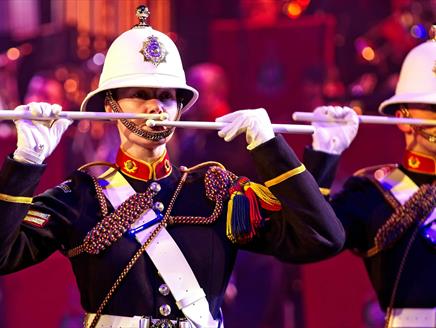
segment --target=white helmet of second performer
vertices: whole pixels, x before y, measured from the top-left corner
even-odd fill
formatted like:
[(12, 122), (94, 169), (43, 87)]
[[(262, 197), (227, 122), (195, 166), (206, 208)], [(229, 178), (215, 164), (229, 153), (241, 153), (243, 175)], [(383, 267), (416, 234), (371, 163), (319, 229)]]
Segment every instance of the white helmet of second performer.
[(185, 74), (179, 52), (173, 41), (166, 35), (148, 26), (146, 20), (149, 14), (147, 7), (139, 5), (137, 13), (140, 23), (116, 38), (108, 50), (99, 82), (98, 88), (88, 94), (82, 103), (80, 111), (104, 111), (105, 90), (128, 87), (173, 88), (177, 89), (177, 97), (183, 104), (182, 112), (187, 110), (198, 100), (198, 91), (186, 84)]
[(379, 107), (379, 113), (386, 115), (393, 115), (400, 104), (421, 104), (436, 105), (436, 40), (435, 38), (436, 26), (434, 25), (431, 32), (433, 35), (430, 40), (417, 46), (410, 51), (403, 62), (398, 82), (396, 88), (395, 95), (381, 103)]

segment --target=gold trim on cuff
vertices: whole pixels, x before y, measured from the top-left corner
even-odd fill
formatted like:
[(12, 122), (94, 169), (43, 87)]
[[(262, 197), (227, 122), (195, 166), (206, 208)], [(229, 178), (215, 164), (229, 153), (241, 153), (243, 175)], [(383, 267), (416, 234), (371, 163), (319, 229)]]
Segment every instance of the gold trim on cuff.
[(2, 201), (14, 203), (31, 204), (33, 199), (32, 197), (14, 196), (9, 195), (0, 193), (0, 200)]
[(331, 191), (329, 188), (324, 188), (320, 187), (319, 189), (322, 195), (325, 196), (329, 196)]
[(265, 182), (265, 186), (270, 187), (280, 183), (281, 182), (285, 180), (301, 173), (305, 171), (306, 169), (304, 165), (302, 163), (301, 165), (282, 174), (276, 177)]

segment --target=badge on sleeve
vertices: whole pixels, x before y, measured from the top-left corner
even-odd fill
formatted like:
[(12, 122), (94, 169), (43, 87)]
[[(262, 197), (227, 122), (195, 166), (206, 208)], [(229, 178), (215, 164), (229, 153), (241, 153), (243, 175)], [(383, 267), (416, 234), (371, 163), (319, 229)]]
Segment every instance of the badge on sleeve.
[(50, 217), (50, 214), (43, 213), (35, 210), (29, 210), (24, 219), (23, 222), (36, 227), (41, 228), (45, 226), (48, 222)]
[(68, 180), (67, 180), (63, 182), (59, 185), (55, 188), (57, 188), (61, 189), (64, 193), (68, 193), (71, 192), (71, 188), (69, 187), (69, 183), (71, 183), (71, 179), (70, 179)]

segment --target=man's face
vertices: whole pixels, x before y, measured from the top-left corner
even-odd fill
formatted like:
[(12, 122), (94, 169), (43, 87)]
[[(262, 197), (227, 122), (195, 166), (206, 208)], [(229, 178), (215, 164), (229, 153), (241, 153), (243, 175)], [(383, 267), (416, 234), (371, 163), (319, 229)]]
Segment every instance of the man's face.
[[(131, 88), (123, 88), (117, 89), (114, 93), (114, 98), (118, 103), (122, 111), (126, 113), (142, 113), (153, 114), (168, 113), (168, 120), (172, 121), (178, 119), (179, 113), (176, 96), (176, 90), (171, 88), (153, 88), (133, 87)], [(118, 127), (122, 141), (126, 141), (146, 147), (154, 147), (168, 142), (172, 136), (172, 133), (167, 137), (157, 141), (150, 140), (133, 133), (120, 122), (118, 122)], [(167, 131), (168, 127), (147, 127), (145, 119), (133, 119), (128, 120), (136, 124), (141, 130), (156, 133)], [(106, 104), (106, 110), (110, 110), (110, 106)]]
[[(436, 157), (436, 142), (431, 142), (427, 136), (433, 136), (433, 139), (436, 138), (436, 126), (419, 126), (418, 129), (422, 129), (422, 133), (418, 133), (417, 129), (412, 129), (408, 132), (406, 132), (406, 138), (409, 133), (408, 149), (416, 151), (429, 156)], [(429, 119), (436, 120), (436, 112), (429, 110), (414, 109), (410, 108), (412, 109), (408, 109), (411, 118), (424, 119)]]

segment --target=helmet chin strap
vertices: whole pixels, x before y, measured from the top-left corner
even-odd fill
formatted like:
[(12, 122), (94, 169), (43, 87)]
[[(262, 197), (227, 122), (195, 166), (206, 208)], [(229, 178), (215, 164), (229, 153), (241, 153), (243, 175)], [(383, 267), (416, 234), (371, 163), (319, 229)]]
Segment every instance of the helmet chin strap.
[(413, 128), (417, 134), (424, 138), (431, 143), (436, 143), (436, 135), (434, 134), (429, 133), (424, 131), (422, 127), (419, 127), (415, 126)]
[[(125, 119), (120, 119), (121, 123), (130, 131), (136, 135), (148, 140), (155, 141), (159, 141), (168, 137), (173, 133), (175, 128), (170, 128), (163, 131), (146, 131), (142, 129), (136, 124), (129, 120)], [(118, 102), (113, 99), (112, 93), (109, 89), (106, 92), (106, 100), (109, 104), (112, 110), (118, 113), (122, 112)], [(180, 107), (178, 113), (177, 120), (180, 116)]]
[[(431, 143), (436, 143), (436, 135), (426, 132), (422, 126), (420, 126), (412, 125), (412, 129), (416, 132), (415, 133), (419, 135)], [(401, 106), (400, 109), (401, 113), (407, 118), (411, 118), (412, 117), (410, 114), (410, 113), (405, 106)]]

